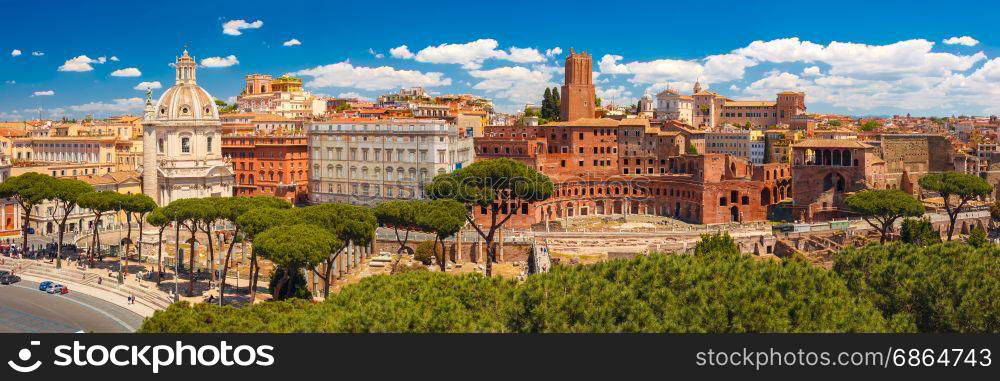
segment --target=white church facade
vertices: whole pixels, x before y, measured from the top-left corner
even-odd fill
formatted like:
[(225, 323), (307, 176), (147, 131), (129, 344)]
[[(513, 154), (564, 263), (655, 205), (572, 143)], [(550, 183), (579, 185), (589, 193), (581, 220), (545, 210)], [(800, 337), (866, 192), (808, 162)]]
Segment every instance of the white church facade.
[(144, 132), (143, 175), (143, 192), (162, 206), (179, 199), (219, 196), (225, 198), (233, 195), (234, 173), (229, 162), (223, 156), (221, 150), (221, 124), (218, 110), (213, 97), (196, 83), (196, 63), (186, 50), (176, 61), (176, 84), (162, 94), (156, 104), (152, 103), (151, 94), (147, 93), (143, 124)]

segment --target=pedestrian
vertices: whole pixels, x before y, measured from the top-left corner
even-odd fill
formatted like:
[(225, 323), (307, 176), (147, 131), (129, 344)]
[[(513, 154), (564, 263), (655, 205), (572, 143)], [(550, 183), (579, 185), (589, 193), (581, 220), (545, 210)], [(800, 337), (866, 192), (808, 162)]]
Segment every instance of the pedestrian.
[(98, 278), (98, 285), (101, 285), (102, 283), (103, 278)]

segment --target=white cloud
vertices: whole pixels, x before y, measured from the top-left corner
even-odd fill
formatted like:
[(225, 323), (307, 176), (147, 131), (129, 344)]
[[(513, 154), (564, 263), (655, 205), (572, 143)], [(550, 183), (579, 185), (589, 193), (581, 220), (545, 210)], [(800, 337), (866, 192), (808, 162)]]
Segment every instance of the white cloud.
[(776, 62), (791, 62), (800, 61), (811, 62), (819, 60), (823, 56), (824, 46), (807, 41), (801, 41), (796, 37), (792, 38), (777, 39), (766, 42), (758, 40), (753, 42), (746, 47), (734, 50), (733, 53), (742, 55), (763, 61)]
[(555, 57), (560, 55), (564, 51), (559, 47), (555, 47), (551, 49), (547, 49), (545, 52), (545, 56), (550, 57)]
[(46, 91), (38, 91), (34, 92), (32, 96), (52, 96), (55, 94), (53, 90), (48, 90)]
[(699, 80), (706, 84), (713, 83), (726, 82), (743, 78), (746, 68), (756, 66), (758, 62), (745, 56), (733, 54), (710, 55), (700, 60), (661, 59), (645, 62), (638, 61), (622, 63), (623, 57), (619, 55), (605, 54), (599, 62), (598, 66), (602, 74), (623, 75), (631, 74), (630, 82), (638, 84), (650, 84), (672, 82), (694, 82)]
[(19, 112), (15, 111), (11, 113), (4, 112), (0, 111), (0, 121), (20, 121), (25, 119)]
[(144, 99), (138, 97), (128, 98), (114, 99), (110, 102), (91, 102), (83, 104), (54, 108), (43, 110), (38, 109), (32, 110), (23, 110), (24, 113), (31, 115), (36, 115), (39, 111), (43, 111), (51, 117), (55, 118), (65, 116), (69, 117), (80, 116), (86, 114), (111, 114), (134, 113), (141, 111), (144, 104)]
[[(694, 81), (668, 81), (666, 82), (659, 82), (651, 84), (644, 92), (644, 94), (655, 95), (665, 90), (670, 89), (682, 93), (688, 93), (692, 91), (694, 86)], [(703, 83), (703, 89), (708, 89), (709, 85)]]
[(159, 81), (145, 82), (146, 81), (142, 82), (141, 82), (134, 87), (135, 90), (140, 90), (145, 91), (148, 89), (159, 89), (163, 87)]
[(30, 54), (32, 54), (32, 56), (36, 56), (36, 57), (40, 56), (44, 56), (44, 52), (38, 51), (34, 51)]
[(606, 74), (618, 75), (629, 74), (634, 75), (629, 81), (633, 83), (648, 84), (670, 81), (693, 81), (703, 76), (705, 69), (699, 62), (670, 59), (662, 59), (645, 62), (639, 62), (619, 63), (623, 56), (607, 54), (603, 56), (598, 65), (601, 73)]
[(138, 77), (142, 75), (141, 71), (136, 68), (123, 68), (125, 69), (120, 69), (112, 72), (110, 75), (114, 77)]
[(802, 73), (803, 76), (818, 76), (822, 75), (821, 70), (818, 66), (811, 66), (805, 68)]
[(376, 58), (380, 59), (384, 58), (384, 54), (380, 53), (376, 51), (372, 48), (368, 48), (368, 53)]
[(510, 103), (518, 104), (531, 103), (539, 104), (546, 87), (547, 88), (559, 85), (551, 80), (556, 71), (550, 67), (542, 66), (537, 66), (533, 69), (519, 66), (510, 66), (487, 70), (473, 70), (468, 73), (481, 81), (473, 85), (473, 89), (482, 90), (492, 95), (503, 99)]
[(943, 43), (949, 45), (975, 46), (979, 44), (979, 41), (969, 36), (963, 36), (961, 37), (953, 37), (943, 40)]
[(700, 77), (707, 82), (726, 82), (743, 78), (746, 68), (756, 66), (757, 62), (746, 57), (734, 54), (724, 54), (720, 55), (715, 55), (706, 57), (703, 62), (704, 72)]
[(68, 108), (73, 111), (80, 112), (126, 112), (141, 109), (144, 104), (144, 99), (137, 97), (132, 98), (116, 99), (109, 103), (101, 102), (92, 102), (80, 105), (70, 106)]
[(106, 57), (102, 56), (96, 60), (96, 63), (101, 64), (102, 64), (106, 63), (107, 59)]
[(282, 45), (288, 47), (292, 46), (296, 46), (301, 45), (301, 42), (298, 40), (294, 38), (293, 39), (286, 41)]
[(200, 65), (207, 68), (218, 68), (234, 66), (240, 63), (235, 55), (230, 55), (226, 57), (211, 57), (202, 59)]
[(416, 53), (415, 60), (419, 62), (445, 64), (459, 64), (468, 69), (477, 69), (481, 67), (483, 61), (495, 56), (498, 43), (496, 40), (488, 39), (481, 39), (475, 41), (463, 44), (451, 44), (447, 43), (436, 46), (429, 46)]
[(368, 101), (372, 100), (372, 98), (362, 95), (356, 92), (346, 92), (338, 94), (336, 98), (345, 99), (357, 99), (361, 101)]
[(384, 90), (402, 87), (425, 86), (446, 86), (451, 84), (451, 79), (438, 72), (423, 72), (411, 70), (398, 70), (390, 66), (372, 67), (353, 66), (348, 60), (340, 63), (331, 64), (294, 72), (290, 75), (313, 77), (305, 84), (310, 87), (320, 88), (325, 87), (341, 87), (356, 88), (364, 90)]
[(14, 57), (20, 56), (23, 53), (19, 50), (15, 49), (11, 51), (11, 56)]
[(239, 19), (241, 20), (234, 20), (228, 21), (222, 25), (223, 33), (227, 35), (237, 36), (242, 35), (241, 30), (246, 29), (257, 29), (262, 27), (263, 23), (261, 20), (257, 20), (248, 24), (245, 20)]
[(57, 69), (58, 71), (71, 72), (85, 72), (93, 70), (92, 64), (100, 64), (105, 62), (104, 57), (102, 57), (96, 60), (92, 59), (85, 55), (80, 55), (67, 61)]
[(407, 45), (402, 45), (395, 48), (390, 49), (390, 55), (394, 58), (407, 59), (411, 59), (415, 57), (413, 53), (409, 51)]
[(536, 49), (512, 47), (506, 51), (498, 48), (499, 44), (495, 39), (480, 39), (467, 43), (445, 43), (435, 46), (429, 46), (413, 54), (405, 44), (389, 51), (394, 57), (407, 59), (412, 58), (419, 62), (441, 64), (459, 64), (466, 69), (473, 70), (481, 68), (484, 61), (488, 59), (496, 59), (519, 63), (535, 63), (545, 61), (545, 57)]
[(545, 57), (536, 49), (530, 48), (526, 48), (510, 47), (509, 52), (497, 51), (496, 58), (518, 63), (532, 63), (545, 61)]
[(7, 84), (16, 84), (16, 81), (14, 80), (8, 80), (4, 82)]
[(825, 46), (796, 38), (788, 38), (768, 41), (755, 41), (746, 47), (734, 50), (734, 53), (761, 61), (774, 63), (795, 62), (824, 62), (831, 66), (829, 73), (836, 75), (885, 76), (901, 77), (927, 75), (942, 76), (954, 71), (968, 70), (976, 63), (987, 58), (982, 51), (970, 56), (931, 52), (934, 43), (926, 40), (918, 39), (902, 41), (886, 45), (870, 45), (846, 42), (832, 42)]
[(115, 62), (119, 61), (119, 58), (117, 56), (113, 56), (108, 60), (112, 61), (116, 61)]
[(601, 100), (613, 101), (617, 103), (635, 103), (630, 101), (635, 99), (631, 91), (627, 90), (624, 86), (616, 86), (618, 87), (600, 88), (595, 89), (597, 97), (603, 99)]
[(747, 86), (744, 91), (748, 93), (770, 98), (775, 94), (784, 91), (800, 91), (807, 86), (807, 82), (803, 81), (797, 75), (785, 72), (774, 72), (765, 77), (754, 82)]

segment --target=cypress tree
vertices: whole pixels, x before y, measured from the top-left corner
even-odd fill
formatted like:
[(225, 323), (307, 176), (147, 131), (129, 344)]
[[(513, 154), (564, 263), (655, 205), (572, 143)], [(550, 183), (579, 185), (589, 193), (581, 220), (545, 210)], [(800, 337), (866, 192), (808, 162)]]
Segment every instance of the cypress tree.
[(551, 92), (549, 88), (546, 88), (544, 92), (541, 109), (541, 114), (542, 118), (547, 118), (545, 119), (551, 118), (552, 106), (552, 101), (553, 101)]

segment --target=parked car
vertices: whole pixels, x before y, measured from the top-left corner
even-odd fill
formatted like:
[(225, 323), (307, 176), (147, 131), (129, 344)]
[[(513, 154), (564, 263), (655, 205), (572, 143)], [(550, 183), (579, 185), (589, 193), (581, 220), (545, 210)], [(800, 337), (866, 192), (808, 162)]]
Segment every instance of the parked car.
[(11, 274), (8, 274), (0, 276), (0, 284), (7, 285), (16, 283), (20, 281), (21, 280), (18, 276)]
[(9, 271), (4, 270), (0, 270), (0, 278), (7, 276), (9, 273)]
[(53, 285), (54, 285), (54, 282), (50, 281), (44, 281), (40, 283), (38, 289), (41, 291), (48, 291), (49, 288)]
[(69, 291), (67, 287), (60, 284), (56, 284), (48, 288), (47, 292), (50, 294), (65, 294)]

